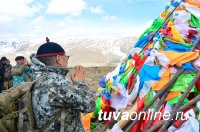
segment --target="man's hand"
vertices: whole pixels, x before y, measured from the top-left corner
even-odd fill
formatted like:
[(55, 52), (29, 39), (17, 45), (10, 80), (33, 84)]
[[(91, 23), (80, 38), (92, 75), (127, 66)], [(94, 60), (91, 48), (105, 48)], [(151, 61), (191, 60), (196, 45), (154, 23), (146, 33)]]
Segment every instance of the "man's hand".
[(80, 81), (84, 81), (85, 77), (85, 71), (83, 67), (81, 66), (76, 66), (75, 70), (71, 75), (71, 80), (74, 82)]

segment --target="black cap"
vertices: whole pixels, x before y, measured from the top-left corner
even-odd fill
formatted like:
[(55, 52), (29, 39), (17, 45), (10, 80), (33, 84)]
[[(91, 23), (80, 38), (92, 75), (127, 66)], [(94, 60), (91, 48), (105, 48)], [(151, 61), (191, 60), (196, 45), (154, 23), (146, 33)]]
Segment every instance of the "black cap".
[(1, 59), (1, 61), (5, 61), (8, 60), (4, 55)]
[(25, 58), (22, 56), (17, 56), (15, 59), (15, 61), (20, 60)]
[(61, 55), (65, 54), (65, 52), (63, 48), (58, 44), (53, 42), (48, 42), (43, 44), (38, 48), (37, 52), (36, 57), (45, 57), (52, 56)]

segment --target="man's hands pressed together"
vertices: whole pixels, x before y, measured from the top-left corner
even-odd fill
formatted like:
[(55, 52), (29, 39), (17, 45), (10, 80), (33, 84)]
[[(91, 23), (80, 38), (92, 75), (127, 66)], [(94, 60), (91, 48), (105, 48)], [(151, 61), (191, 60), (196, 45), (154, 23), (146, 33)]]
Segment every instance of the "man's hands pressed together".
[(71, 75), (71, 79), (73, 82), (84, 81), (85, 79), (85, 69), (81, 66), (76, 66), (75, 70)]

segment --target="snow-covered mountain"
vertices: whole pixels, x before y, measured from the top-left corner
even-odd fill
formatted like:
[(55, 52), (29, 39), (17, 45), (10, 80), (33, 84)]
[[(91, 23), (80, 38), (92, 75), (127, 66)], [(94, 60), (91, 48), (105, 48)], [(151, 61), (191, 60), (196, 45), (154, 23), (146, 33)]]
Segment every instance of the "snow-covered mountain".
[[(72, 66), (79, 64), (83, 64), (85, 66), (92, 66), (111, 65), (120, 61), (119, 60), (123, 58), (129, 53), (138, 37), (122, 37), (120, 38), (84, 38), (72, 39), (68, 39), (64, 41), (57, 41), (57, 43), (61, 44), (65, 49), (67, 54), (71, 55), (70, 61), (69, 65)], [(36, 52), (38, 48), (43, 42), (39, 43), (35, 43), (26, 41), (18, 42), (8, 42), (0, 41), (0, 57), (5, 56), (11, 60), (12, 64), (14, 64), (14, 58), (18, 55), (22, 55), (28, 58), (30, 54)]]
[(2, 52), (6, 52), (5, 48), (6, 49), (9, 49), (13, 51), (21, 51), (25, 49), (29, 44), (31, 42), (24, 41), (18, 42), (14, 42), (16, 41), (10, 42), (0, 41), (0, 48), (1, 46), (0, 51)]

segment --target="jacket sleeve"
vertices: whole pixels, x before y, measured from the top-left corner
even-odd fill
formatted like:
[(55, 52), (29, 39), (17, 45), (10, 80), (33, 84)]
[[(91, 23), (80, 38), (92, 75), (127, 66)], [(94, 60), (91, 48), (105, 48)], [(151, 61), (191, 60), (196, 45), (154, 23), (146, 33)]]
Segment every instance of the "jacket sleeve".
[(11, 70), (12, 77), (13, 76), (17, 76), (21, 75), (24, 70), (26, 66), (27, 65), (21, 65), (20, 68), (15, 68), (14, 66)]
[[(72, 109), (81, 111), (83, 113), (87, 113), (91, 112), (95, 110), (95, 101), (94, 96), (92, 92), (88, 87), (87, 85), (86, 85), (82, 82), (77, 82), (74, 86), (72, 83), (68, 78), (64, 79), (57, 78), (57, 80), (52, 84), (54, 85), (53, 88), (50, 88), (51, 92), (55, 94), (52, 99), (51, 101), (53, 105), (60, 106), (64, 106), (64, 107)], [(54, 89), (55, 88), (57, 89)]]

